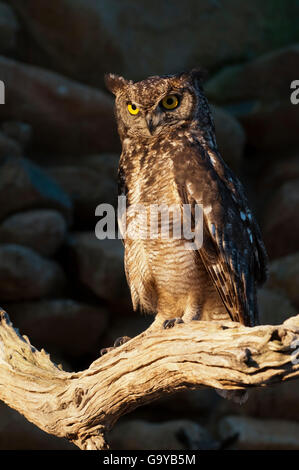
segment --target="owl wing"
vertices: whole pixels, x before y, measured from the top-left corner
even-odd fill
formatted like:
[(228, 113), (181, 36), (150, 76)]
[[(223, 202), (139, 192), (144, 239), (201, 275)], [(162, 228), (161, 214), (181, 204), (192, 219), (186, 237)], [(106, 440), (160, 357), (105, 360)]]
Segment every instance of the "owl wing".
[(264, 282), (266, 275), (267, 257), (258, 226), (248, 207), (247, 201), (241, 184), (224, 162), (218, 153), (209, 149), (198, 142), (193, 146), (189, 141), (182, 154), (179, 150), (174, 159), (175, 178), (183, 203), (192, 205), (197, 204), (201, 206), (203, 211), (203, 239), (202, 246), (195, 251), (195, 256), (199, 256), (211, 278), (232, 320), (251, 326), (258, 323), (258, 317), (256, 301), (256, 284)]

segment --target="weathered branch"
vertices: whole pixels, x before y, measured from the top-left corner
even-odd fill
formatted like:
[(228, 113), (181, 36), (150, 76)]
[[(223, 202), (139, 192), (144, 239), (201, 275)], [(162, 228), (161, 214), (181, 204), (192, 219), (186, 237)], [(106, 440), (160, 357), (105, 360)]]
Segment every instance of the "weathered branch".
[(0, 400), (21, 413), (29, 420), (48, 433), (67, 438), (82, 449), (107, 449), (105, 434), (121, 416), (139, 406), (179, 390), (212, 387), (223, 390), (263, 386), (299, 377), (299, 363), (296, 359), (296, 353), (299, 348), (299, 315), (288, 320), (279, 326), (262, 326), (247, 328), (236, 323), (196, 322), (189, 324), (180, 324), (171, 329), (149, 329), (118, 348), (98, 359), (86, 370), (75, 373), (65, 372), (55, 365), (44, 351), (38, 351), (30, 344), (28, 339), (19, 335), (10, 322), (6, 313), (0, 310)]

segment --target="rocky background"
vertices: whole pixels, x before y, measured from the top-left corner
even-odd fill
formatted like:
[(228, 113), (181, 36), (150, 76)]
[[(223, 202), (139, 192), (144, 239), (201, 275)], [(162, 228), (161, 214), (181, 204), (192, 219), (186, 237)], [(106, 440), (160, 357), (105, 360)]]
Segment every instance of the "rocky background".
[[(6, 84), (6, 103), (0, 106), (0, 306), (7, 310), (14, 324), (38, 348), (44, 347), (67, 371), (84, 369), (97, 357), (102, 347), (110, 346), (119, 335), (136, 335), (147, 327), (152, 319), (133, 313), (123, 270), (123, 250), (120, 240), (98, 241), (95, 236), (95, 207), (102, 202), (116, 204), (116, 174), (120, 148), (113, 115), (113, 98), (104, 90), (103, 73), (112, 71), (137, 80), (149, 75), (174, 72), (200, 65), (208, 69), (209, 75), (205, 88), (213, 108), (219, 146), (224, 158), (244, 182), (261, 226), (271, 262), (269, 282), (258, 294), (263, 323), (279, 323), (299, 310), (299, 107), (290, 103), (290, 83), (299, 77), (299, 58), (298, 1), (273, 0), (242, 2), (238, 0), (175, 0), (168, 2), (133, 0), (11, 0), (6, 2), (0, 1), (0, 78)], [(261, 390), (252, 391), (247, 403), (240, 407), (220, 398), (213, 390), (180, 393), (142, 408), (123, 418), (111, 433), (112, 449), (299, 449), (299, 381)], [(1, 402), (0, 407), (0, 449), (68, 449), (71, 444), (43, 433)]]

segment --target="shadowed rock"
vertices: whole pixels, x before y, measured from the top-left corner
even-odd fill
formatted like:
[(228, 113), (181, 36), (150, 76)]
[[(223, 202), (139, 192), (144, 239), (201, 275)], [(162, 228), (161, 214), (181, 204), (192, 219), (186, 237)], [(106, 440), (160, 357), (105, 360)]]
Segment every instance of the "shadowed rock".
[(68, 196), (53, 179), (48, 176), (42, 169), (28, 160), (23, 158), (0, 157), (0, 220), (11, 214), (25, 209), (38, 208), (53, 208), (62, 212), (70, 222), (72, 212), (72, 205)]

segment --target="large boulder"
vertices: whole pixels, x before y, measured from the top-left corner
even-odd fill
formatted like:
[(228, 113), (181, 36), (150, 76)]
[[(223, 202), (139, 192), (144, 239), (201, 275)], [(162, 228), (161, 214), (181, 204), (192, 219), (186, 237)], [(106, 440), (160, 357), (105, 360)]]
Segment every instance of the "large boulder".
[[(35, 150), (66, 153), (82, 154), (106, 151), (117, 151), (120, 145), (117, 133), (113, 111), (113, 100), (108, 94), (73, 81), (55, 73), (6, 58), (0, 56), (0, 76), (6, 86), (5, 91), (6, 105), (0, 107), (0, 120), (18, 120), (31, 125), (33, 129), (32, 145)], [(49, 6), (48, 2), (44, 12), (48, 12)]]
[(47, 208), (56, 209), (64, 214), (69, 221), (71, 219), (72, 211), (72, 205), (69, 197), (59, 186), (55, 181), (46, 174), (41, 168), (24, 158), (0, 157), (0, 221), (11, 214), (25, 209), (38, 208)]
[(66, 222), (63, 216), (57, 211), (49, 209), (36, 209), (17, 213), (7, 217), (0, 225), (0, 243), (12, 243), (26, 246), (45, 256), (50, 256), (54, 254), (62, 244), (66, 234)]
[(95, 154), (89, 155), (80, 160), (76, 162), (76, 165), (84, 166), (92, 169), (97, 172), (101, 179), (105, 178), (112, 180), (117, 187), (117, 179), (118, 167), (120, 156), (120, 154), (114, 153), (103, 153), (99, 154)]
[(287, 91), (286, 94), (286, 99), (269, 103), (257, 102), (248, 113), (239, 116), (240, 121), (245, 130), (248, 144), (252, 145), (252, 148), (267, 152), (272, 153), (278, 158), (281, 158), (282, 151), (284, 155), (286, 148), (289, 152), (298, 151), (298, 137), (299, 117), (298, 106), (291, 103)]
[(4, 156), (5, 157), (9, 156), (16, 157), (21, 156), (22, 154), (22, 148), (19, 143), (9, 136), (4, 133), (4, 132), (0, 131), (0, 158)]
[(26, 147), (29, 143), (32, 137), (32, 127), (28, 123), (12, 120), (2, 122), (1, 128), (4, 134), (8, 137), (16, 141), (22, 148), (22, 149)]
[(248, 416), (265, 419), (273, 419), (292, 420), (299, 421), (299, 405), (298, 401), (299, 385), (299, 380), (293, 380), (261, 388), (255, 388), (249, 391), (249, 399), (241, 406), (231, 400), (225, 400), (221, 399), (211, 410), (215, 422), (225, 415), (239, 415)]
[(290, 87), (292, 82), (296, 79), (299, 65), (299, 44), (295, 44), (261, 56), (244, 64), (227, 66), (221, 70), (205, 84), (205, 89), (208, 96), (212, 101), (225, 107), (238, 117), (245, 130), (248, 142), (252, 147), (268, 152), (273, 152), (280, 155), (279, 151), (285, 152), (285, 149), (298, 149), (298, 137), (299, 115), (297, 107), (291, 103), (290, 96), (292, 91)]
[(299, 252), (277, 259), (270, 263), (269, 268), (269, 278), (267, 282), (267, 285), (269, 288), (278, 290), (284, 295), (288, 297), (292, 303), (297, 309), (297, 314), (299, 307), (299, 288), (298, 290), (299, 282)]
[(106, 331), (104, 335), (101, 339), (102, 347), (111, 347), (114, 343), (117, 338), (125, 336), (131, 338), (135, 337), (145, 331), (150, 325), (154, 320), (154, 315), (142, 315), (138, 312), (132, 312), (134, 311), (124, 313), (123, 308), (119, 309), (119, 308), (111, 312), (109, 327)]
[(78, 448), (67, 440), (51, 435), (40, 429), (32, 423), (28, 421), (25, 417), (18, 412), (10, 408), (2, 402), (0, 402), (0, 450), (13, 450), (11, 451), (20, 450), (78, 450)]
[(92, 168), (76, 166), (60, 166), (48, 169), (48, 174), (55, 179), (72, 200), (74, 208), (74, 219), (76, 226), (85, 225), (94, 226), (96, 221), (95, 216), (95, 210), (98, 205), (104, 203), (110, 204), (117, 208), (117, 185), (115, 181), (104, 174)]
[(120, 157), (120, 153), (109, 153), (94, 153), (85, 155), (63, 154), (53, 154), (50, 159), (47, 155), (42, 156), (40, 154), (36, 157), (44, 169), (54, 169), (60, 167), (71, 167), (90, 168), (95, 171), (96, 171), (100, 178), (105, 178), (112, 179), (117, 186), (117, 177), (118, 165)]
[(266, 324), (270, 325), (277, 324), (277, 325), (281, 324), (290, 317), (296, 315), (297, 311), (296, 309), (289, 299), (286, 294), (278, 290), (271, 289), (264, 287), (258, 291), (257, 299), (258, 299), (260, 322), (262, 324)]
[(1, 301), (14, 301), (39, 298), (44, 296), (58, 294), (63, 291), (66, 281), (64, 273), (59, 265), (53, 261), (44, 258), (29, 248), (13, 244), (4, 244), (0, 246), (0, 297)]
[(183, 413), (184, 416), (201, 416), (201, 422), (206, 422), (210, 420), (213, 411), (220, 401), (223, 401), (223, 398), (211, 388), (205, 388), (207, 389), (195, 390), (186, 390), (181, 392), (177, 392), (159, 400), (159, 401), (155, 403), (155, 410), (157, 414), (166, 412), (173, 416)]
[(266, 206), (263, 224), (263, 231), (265, 243), (270, 257), (274, 259), (293, 253), (299, 250), (299, 220), (298, 216), (299, 208), (299, 179), (293, 179), (282, 184), (273, 195)]
[(226, 67), (221, 70), (205, 84), (205, 89), (208, 96), (212, 101), (225, 107), (238, 117), (245, 130), (248, 143), (254, 148), (269, 152), (273, 152), (280, 155), (280, 150), (285, 153), (285, 149), (298, 149), (298, 137), (299, 115), (297, 107), (291, 103), (290, 97), (292, 92), (291, 84), (296, 78), (299, 65), (299, 44), (295, 44), (261, 56), (246, 63)]
[(299, 62), (299, 44), (295, 44), (261, 56), (248, 62), (241, 64), (226, 66), (209, 79), (205, 85), (205, 89), (207, 94), (211, 100), (217, 103), (228, 104), (258, 100), (265, 102), (270, 102), (282, 100), (290, 96), (291, 91), (290, 86), (291, 82), (297, 78)]
[(187, 5), (180, 0), (174, 0), (170, 3), (139, 0), (101, 0), (53, 0), (49, 2), (45, 0), (10, 0), (18, 14), (23, 29), (27, 33), (20, 36), (19, 53), (23, 60), (46, 66), (82, 81), (97, 86), (103, 82), (103, 75), (107, 70), (125, 74), (129, 79), (139, 79), (155, 73), (168, 73), (200, 65), (207, 67), (218, 67), (222, 64), (246, 59), (294, 41), (297, 36), (298, 5), (294, 1), (281, 3), (279, 8), (271, 8), (268, 2), (262, 3), (257, 0), (249, 2), (241, 2), (237, 0), (228, 0), (224, 3), (210, 0), (189, 0)]
[(49, 353), (54, 353), (67, 358), (79, 358), (87, 354), (99, 354), (100, 346), (99, 339), (107, 327), (108, 313), (104, 308), (98, 307), (70, 299), (48, 299), (42, 300), (13, 303), (4, 306), (7, 310), (11, 320), (21, 333), (26, 335), (30, 338), (30, 342), (36, 347), (43, 348)]
[(175, 420), (158, 423), (153, 423), (142, 420), (132, 420), (116, 425), (110, 434), (111, 445), (114, 450), (178, 450), (182, 449), (203, 450), (216, 450), (219, 446), (216, 440), (212, 437), (208, 431), (200, 425), (190, 420)]
[(259, 175), (258, 190), (263, 196), (266, 201), (270, 200), (274, 192), (283, 184), (287, 182), (295, 179), (299, 180), (299, 155), (293, 155), (286, 158), (275, 161), (269, 161), (268, 165), (266, 165), (263, 172)]
[(78, 232), (76, 233), (71, 233), (68, 243), (72, 255), (71, 257), (72, 269), (76, 270), (76, 275), (79, 281), (89, 288), (95, 294), (99, 297), (114, 303), (122, 303), (120, 302), (130, 303), (129, 291), (126, 280), (124, 271), (123, 250), (123, 246), (121, 241), (117, 239), (107, 239), (101, 240), (97, 239), (94, 232)]
[(219, 430), (220, 438), (224, 441), (231, 441), (233, 449), (252, 450), (299, 450), (299, 423), (289, 421), (275, 420), (260, 420), (247, 417), (235, 416), (226, 416), (219, 422)]
[(211, 109), (213, 116), (215, 125), (217, 144), (221, 155), (226, 162), (234, 171), (239, 172), (241, 167), (244, 148), (246, 139), (244, 130), (236, 118), (224, 109), (218, 106), (212, 105)]
[(0, 4), (0, 53), (9, 52), (15, 48), (16, 44), (17, 34), (19, 27), (17, 19), (15, 14), (12, 8), (8, 5), (1, 1)]

